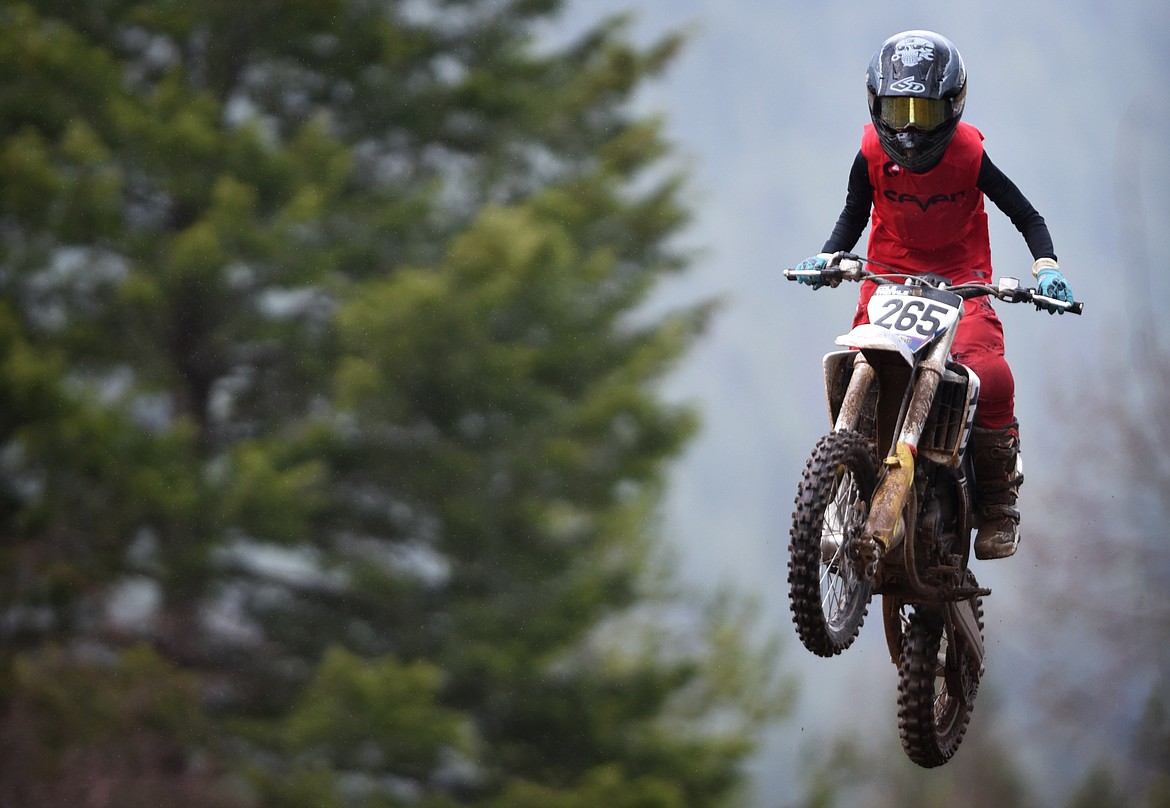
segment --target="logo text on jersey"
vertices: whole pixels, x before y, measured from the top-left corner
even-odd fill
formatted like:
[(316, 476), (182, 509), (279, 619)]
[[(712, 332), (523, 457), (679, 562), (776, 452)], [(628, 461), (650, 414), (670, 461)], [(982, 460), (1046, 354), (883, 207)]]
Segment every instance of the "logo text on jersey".
[(883, 194), (885, 198), (892, 202), (903, 204), (910, 203), (917, 205), (924, 213), (933, 205), (941, 203), (953, 203), (965, 196), (966, 191), (964, 190), (948, 194), (944, 193), (935, 194), (925, 198), (919, 196), (915, 194), (900, 193), (888, 188)]

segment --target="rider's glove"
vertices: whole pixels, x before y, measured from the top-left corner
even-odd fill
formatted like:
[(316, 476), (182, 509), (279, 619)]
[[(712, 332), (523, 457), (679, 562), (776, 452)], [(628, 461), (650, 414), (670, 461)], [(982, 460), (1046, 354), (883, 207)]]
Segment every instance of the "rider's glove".
[[(1039, 258), (1033, 265), (1032, 271), (1037, 280), (1037, 293), (1042, 296), (1068, 303), (1072, 303), (1074, 299), (1071, 288), (1059, 268), (1055, 260), (1048, 258)], [(1036, 306), (1047, 310), (1051, 313), (1063, 313), (1062, 309), (1038, 301)]]
[[(833, 254), (827, 253), (820, 253), (801, 262), (796, 268), (799, 271), (823, 271), (833, 257)], [(814, 276), (797, 276), (798, 283), (809, 285), (814, 289), (818, 289), (825, 285), (826, 282)]]

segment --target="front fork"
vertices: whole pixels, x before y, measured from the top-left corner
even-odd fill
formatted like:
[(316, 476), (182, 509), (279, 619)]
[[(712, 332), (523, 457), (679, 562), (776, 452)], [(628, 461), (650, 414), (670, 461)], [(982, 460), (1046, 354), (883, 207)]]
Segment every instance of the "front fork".
[[(914, 514), (906, 512), (905, 506), (914, 482), (917, 447), (944, 371), (951, 340), (939, 338), (917, 365), (913, 389), (901, 422), (901, 428), (890, 454), (884, 461), (885, 473), (872, 499), (866, 526), (857, 547), (864, 577), (869, 580), (875, 576), (879, 559), (893, 549), (915, 525), (906, 523), (907, 518), (913, 520)], [(855, 418), (876, 375), (872, 366), (859, 354), (854, 366), (854, 380), (839, 413), (837, 427), (847, 426), (846, 418)]]

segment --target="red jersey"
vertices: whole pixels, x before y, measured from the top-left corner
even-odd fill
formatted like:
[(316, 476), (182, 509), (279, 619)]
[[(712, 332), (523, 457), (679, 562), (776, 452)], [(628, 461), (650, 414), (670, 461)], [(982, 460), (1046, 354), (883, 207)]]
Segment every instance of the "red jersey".
[(924, 173), (913, 173), (892, 162), (883, 150), (873, 124), (865, 125), (860, 151), (867, 161), (870, 183), (874, 189), (868, 256), (872, 260), (914, 273), (936, 272), (956, 283), (976, 280), (988, 283), (992, 276), (990, 241), (982, 191), (977, 187), (983, 155), (982, 133), (972, 125), (960, 122), (939, 164)]

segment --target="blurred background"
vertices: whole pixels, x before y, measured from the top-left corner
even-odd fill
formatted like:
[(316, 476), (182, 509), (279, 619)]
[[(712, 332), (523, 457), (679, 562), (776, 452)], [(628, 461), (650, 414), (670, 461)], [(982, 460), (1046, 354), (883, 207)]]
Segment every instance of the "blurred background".
[[(1170, 547), (1170, 334), (1159, 306), (1170, 285), (1160, 265), (1170, 226), (1169, 8), (1162, 2), (809, 3), (730, 0), (260, 0), (252, 4), (41, 0), (0, 6), (0, 806), (496, 808), (1103, 807), (1170, 805)], [(862, 75), (873, 51), (892, 33), (927, 27), (956, 42), (970, 74), (965, 119), (984, 131), (986, 150), (1046, 218), (1083, 317), (1002, 306), (1024, 450), (1023, 545), (1012, 560), (977, 563), (985, 598), (988, 667), (965, 743), (948, 766), (925, 772), (905, 760), (895, 729), (896, 678), (875, 613), (847, 653), (827, 661), (804, 652), (791, 625), (786, 585), (789, 518), (804, 461), (828, 426), (820, 359), (851, 321), (856, 289), (812, 290), (784, 282), (780, 271), (819, 251), (837, 218), (867, 113)], [(989, 210), (997, 274), (1027, 279), (1032, 257), (1009, 221)]]
[[(804, 459), (828, 424), (819, 381), (819, 359), (851, 319), (853, 289), (809, 291), (784, 282), (779, 271), (820, 250), (843, 204), (847, 174), (867, 117), (863, 79), (870, 56), (887, 36), (915, 27), (938, 31), (956, 43), (968, 66), (969, 92), (964, 119), (983, 130), (986, 150), (1045, 217), (1084, 316), (1055, 318), (1021, 307), (1002, 307), (1024, 451), (1023, 544), (1013, 560), (978, 563), (976, 573), (994, 593), (987, 601), (988, 672), (966, 744), (985, 744), (1028, 781), (1036, 805), (1064, 805), (1099, 767), (1134, 767), (1147, 754), (1165, 761), (1166, 747), (1135, 749), (1138, 726), (1165, 692), (1167, 534), (1166, 419), (1167, 328), (1158, 308), (1170, 285), (1160, 265), (1170, 221), (1170, 160), (1161, 146), (1170, 117), (1170, 93), (1156, 81), (1170, 66), (1163, 40), (1170, 13), (1156, 2), (1090, 3), (778, 3), (603, 0), (574, 8), (572, 20), (605, 10), (630, 12), (641, 35), (681, 26), (691, 37), (673, 69), (639, 98), (642, 104), (667, 116), (669, 133), (689, 161), (696, 218), (684, 238), (706, 252), (664, 298), (717, 295), (725, 302), (709, 333), (670, 381), (672, 395), (700, 403), (704, 428), (672, 475), (665, 518), (686, 578), (700, 584), (722, 579), (760, 595), (775, 626), (789, 622), (785, 588), (787, 523)], [(804, 656), (793, 631), (785, 660), (801, 677), (796, 723), (777, 730), (755, 764), (757, 805), (785, 804), (800, 792), (809, 736), (881, 742), (880, 764), (855, 804), (895, 804), (878, 796), (900, 766), (893, 716), (897, 678), (873, 613), (856, 646), (831, 661)], [(1031, 258), (1010, 222), (989, 204), (996, 274), (1028, 279)], [(938, 805), (958, 804), (938, 795), (947, 772), (929, 774)], [(1138, 804), (1133, 789), (1119, 804)]]

